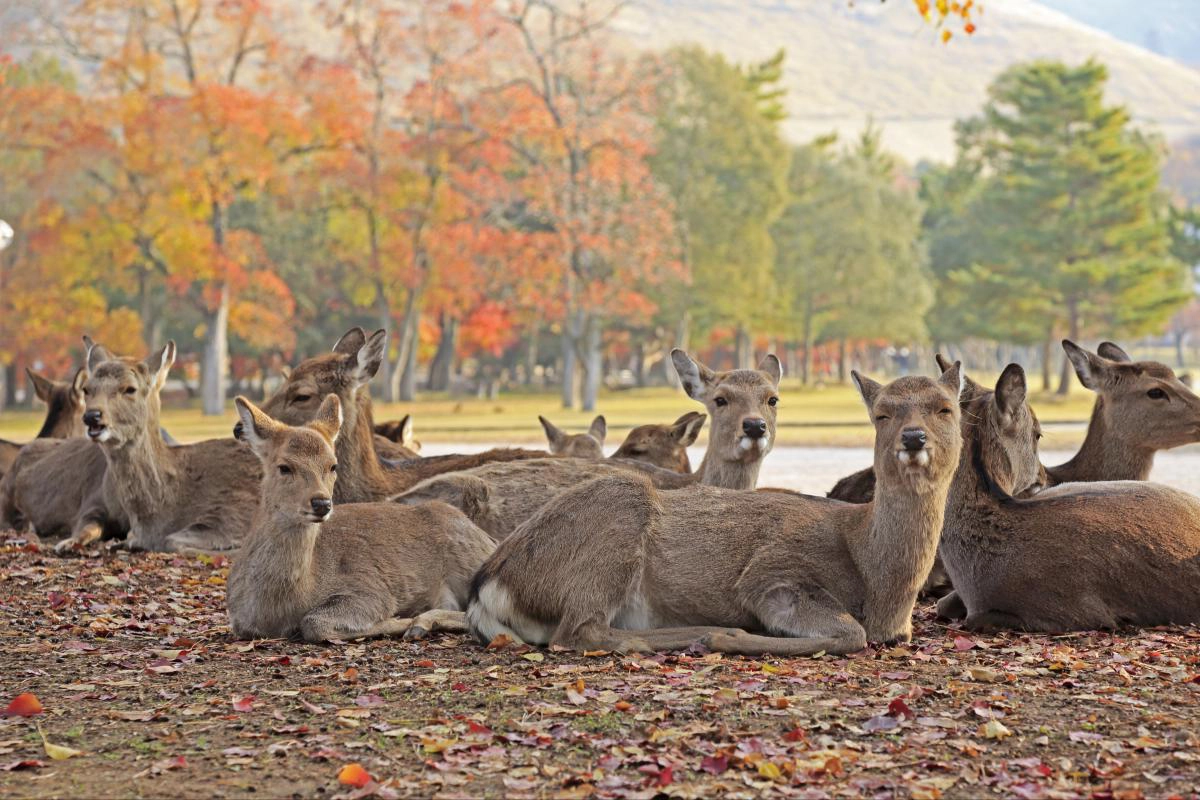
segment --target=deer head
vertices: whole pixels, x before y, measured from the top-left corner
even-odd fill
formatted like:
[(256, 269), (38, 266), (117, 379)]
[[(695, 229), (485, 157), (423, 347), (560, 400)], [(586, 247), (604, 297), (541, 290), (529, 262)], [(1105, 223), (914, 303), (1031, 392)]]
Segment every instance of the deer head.
[(83, 432), (82, 418), (85, 408), (83, 388), (87, 375), (84, 369), (77, 370), (70, 382), (53, 381), (27, 368), (26, 373), (36, 395), (47, 404), (48, 408), (44, 424), (37, 437), (65, 438), (77, 435)]
[(880, 485), (903, 485), (921, 493), (946, 485), (948, 477), (957, 469), (962, 444), (960, 398), (964, 385), (960, 364), (955, 362), (936, 380), (921, 376), (902, 377), (885, 386), (853, 371), (852, 376), (875, 426), (875, 472)]
[(321, 523), (330, 518), (333, 506), (333, 490), (336, 479), (337, 460), (334, 446), (343, 421), (340, 399), (335, 394), (328, 394), (322, 401), (312, 419), (303, 427), (293, 427), (276, 421), (243, 397), (237, 397), (235, 401), (239, 417), (243, 425), (243, 436), (263, 464), (260, 505), (267, 514), (281, 523)]
[(782, 368), (776, 355), (767, 355), (756, 370), (734, 370), (718, 373), (694, 360), (684, 350), (676, 349), (672, 351), (673, 364), (688, 396), (704, 404), (712, 420), (709, 439), (708, 457), (727, 462), (745, 462), (759, 461), (770, 451), (775, 439), (776, 412)]
[(117, 448), (137, 442), (150, 433), (159, 437), (160, 393), (177, 353), (173, 340), (141, 362), (131, 358), (118, 358), (104, 348), (85, 337), (88, 346), (87, 365), (88, 376), (83, 386), (85, 405), (83, 420), (88, 437), (103, 446)]
[(1102, 398), (1108, 433), (1119, 446), (1160, 450), (1200, 441), (1200, 398), (1168, 366), (1152, 361), (1134, 362), (1126, 352), (1111, 342), (1102, 343), (1095, 354), (1068, 340), (1064, 340), (1062, 344), (1082, 384), (1095, 392)]
[(644, 425), (633, 428), (613, 456), (615, 458), (626, 458), (638, 460), (681, 473), (691, 473), (691, 466), (686, 449), (695, 442), (707, 418), (705, 414), (693, 411), (682, 416), (670, 425)]
[(590, 459), (603, 459), (603, 445), (607, 430), (606, 419), (602, 416), (597, 416), (592, 422), (587, 432), (583, 434), (570, 434), (560, 429), (544, 417), (538, 417), (547, 437), (550, 451), (553, 455)]

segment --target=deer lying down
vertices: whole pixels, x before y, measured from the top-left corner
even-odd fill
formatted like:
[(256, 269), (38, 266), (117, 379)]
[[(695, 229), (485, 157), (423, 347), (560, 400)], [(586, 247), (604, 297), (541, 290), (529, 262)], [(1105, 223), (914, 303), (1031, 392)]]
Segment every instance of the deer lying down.
[[(679, 488), (701, 484), (733, 489), (752, 489), (774, 438), (780, 366), (776, 356), (768, 355), (757, 370), (734, 370), (717, 374), (678, 349), (671, 355), (687, 394), (705, 404), (713, 420), (705, 459), (697, 473), (681, 474), (631, 460), (609, 459), (599, 463), (593, 460), (557, 458), (488, 465), (428, 479), (395, 498), (398, 502), (413, 503), (440, 500), (460, 509), (497, 540), (501, 540), (563, 490), (600, 476), (618, 476), (633, 470), (645, 473), (657, 488)], [(704, 419), (703, 415), (685, 423), (681, 434), (693, 438)]]
[(536, 645), (554, 644), (582, 650), (652, 651), (685, 648), (699, 642), (713, 650), (733, 653), (795, 655), (854, 652), (870, 641), (909, 640), (916, 594), (933, 561), (943, 520), (946, 495), (961, 451), (958, 365), (937, 379), (904, 377), (885, 387), (854, 374), (876, 428), (875, 462), (880, 486), (875, 503), (860, 505), (783, 493), (738, 492), (705, 487), (659, 492), (644, 478), (632, 474), (594, 480), (559, 495), (501, 544), (475, 576), (466, 618), (473, 634), (484, 643), (502, 634)]
[(653, 424), (637, 426), (630, 431), (621, 445), (610, 458), (638, 461), (683, 474), (690, 474), (692, 470), (687, 448), (694, 444), (708, 416), (697, 411), (689, 411), (668, 426)]
[(596, 417), (592, 422), (587, 432), (582, 434), (570, 434), (560, 429), (540, 414), (538, 418), (546, 434), (550, 453), (556, 456), (590, 459), (603, 459), (603, 443), (607, 433), (606, 419), (601, 415)]
[(465, 605), (471, 575), (493, 550), (492, 540), (459, 512), (439, 503), (410, 507), (387, 503), (332, 505), (337, 463), (334, 445), (342, 425), (341, 406), (336, 395), (328, 395), (309, 424), (296, 428), (277, 423), (242, 397), (235, 400), (247, 439), (262, 464), (260, 499), (249, 534), (228, 578), (227, 601), (231, 628), (238, 638), (273, 638), (299, 636), (311, 642), (395, 634), (413, 638), (437, 629), (464, 630), (460, 609)]
[[(43, 425), (37, 434), (36, 439), (64, 439), (83, 435), (81, 418), (84, 403), (82, 389), (85, 372), (81, 369), (77, 371), (70, 382), (54, 381), (26, 368), (27, 377), (37, 397), (47, 404), (47, 410)], [(11, 468), (24, 445), (0, 438), (0, 480)]]
[(375, 450), (381, 458), (395, 461), (412, 459), (420, 457), (421, 443), (415, 439), (413, 429), (413, 420), (411, 414), (406, 414), (402, 419), (373, 424)]
[(957, 591), (939, 602), (940, 614), (966, 617), (966, 626), (973, 631), (1006, 628), (1053, 632), (1200, 622), (1200, 498), (1150, 482), (1097, 482), (1059, 485), (1026, 500), (1012, 497), (1038, 474), (1035, 422), (1022, 393), (1020, 406), (1011, 412), (998, 413), (996, 396), (986, 392), (973, 399), (963, 419), (997, 419), (993, 425), (963, 424), (964, 454), (950, 491), (940, 555)]

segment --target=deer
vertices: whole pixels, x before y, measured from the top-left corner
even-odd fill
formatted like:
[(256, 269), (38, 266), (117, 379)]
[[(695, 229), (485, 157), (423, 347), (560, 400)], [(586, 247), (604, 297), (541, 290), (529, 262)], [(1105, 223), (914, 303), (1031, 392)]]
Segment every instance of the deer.
[(689, 397), (704, 404), (713, 421), (705, 457), (697, 472), (684, 474), (629, 459), (608, 459), (602, 462), (559, 457), (485, 466), (428, 479), (394, 498), (397, 502), (412, 503), (440, 500), (458, 508), (497, 540), (502, 540), (561, 491), (598, 476), (617, 476), (634, 469), (646, 473), (658, 488), (681, 488), (700, 484), (739, 490), (754, 489), (762, 462), (774, 442), (781, 365), (775, 355), (767, 355), (757, 369), (744, 369), (716, 372), (691, 358), (686, 352), (677, 349), (672, 352), (673, 364)]
[(607, 431), (607, 422), (601, 414), (594, 419), (585, 433), (579, 434), (569, 434), (556, 426), (543, 416), (539, 415), (538, 419), (544, 430), (551, 455), (587, 459), (600, 459), (604, 457), (603, 446)]
[[(1022, 377), (1002, 398), (999, 392), (976, 395), (963, 419), (964, 455), (951, 485), (940, 553), (956, 590), (938, 602), (939, 615), (963, 619), (968, 630), (1014, 629), (1047, 633), (1200, 622), (1200, 498), (1146, 480), (1058, 484), (1026, 499), (1018, 496), (1039, 474), (1036, 419), (1025, 400), (1024, 372), (1012, 364)], [(965, 424), (969, 417), (986, 423)]]
[(532, 645), (625, 652), (673, 650), (699, 645), (728, 654), (788, 656), (855, 653), (871, 642), (909, 641), (917, 592), (935, 557), (949, 490), (961, 450), (959, 395), (963, 387), (959, 365), (937, 377), (905, 376), (885, 386), (855, 372), (853, 378), (876, 430), (874, 462), (879, 480), (875, 501), (864, 506), (797, 494), (734, 491), (706, 486), (660, 492), (643, 476), (630, 473), (596, 479), (562, 492), (501, 543), (474, 577), (466, 618), (472, 633), (482, 643), (503, 635)]
[(117, 357), (97, 343), (87, 352), (89, 377), (85, 384), (86, 409), (83, 418), (88, 438), (102, 451), (106, 461), (104, 476), (105, 496), (115, 498), (129, 519), (130, 532), (125, 544), (129, 549), (189, 553), (229, 550), (238, 548), (255, 511), (261, 470), (258, 459), (237, 441), (218, 439), (171, 447), (164, 442), (160, 432), (160, 393), (177, 353), (173, 340), (144, 360)]
[[(26, 375), (35, 395), (47, 405), (47, 411), (43, 424), (35, 439), (64, 439), (83, 435), (83, 427), (80, 419), (83, 409), (82, 385), (85, 375), (82, 369), (77, 370), (70, 382), (55, 381), (27, 368)], [(11, 468), (24, 445), (0, 438), (0, 480)]]
[(622, 459), (639, 461), (682, 474), (690, 474), (692, 470), (687, 448), (694, 444), (708, 416), (695, 411), (689, 411), (669, 425), (651, 424), (637, 426), (630, 431), (620, 446), (609, 458), (616, 460)]
[(335, 445), (344, 421), (338, 395), (326, 395), (310, 421), (299, 428), (276, 422), (243, 396), (235, 399), (245, 438), (262, 465), (258, 504), (241, 551), (231, 568), (227, 585), (227, 608), (232, 631), (239, 639), (299, 637), (311, 643), (391, 635), (419, 638), (436, 630), (465, 630), (463, 615), (472, 575), (495, 548), (491, 539), (458, 511), (438, 502), (413, 507), (387, 503), (333, 503), (339, 464)]
[(394, 420), (378, 423), (373, 426), (374, 438), (377, 453), (383, 458), (393, 460), (406, 460), (420, 457), (421, 443), (415, 439), (412, 414), (407, 414), (399, 420)]
[[(479, 454), (426, 457), (398, 461), (382, 460), (376, 449), (372, 407), (368, 385), (379, 369), (385, 354), (387, 334), (382, 328), (369, 335), (360, 327), (353, 327), (339, 339), (331, 352), (307, 359), (290, 372), (285, 382), (261, 406), (263, 412), (286, 425), (302, 425), (311, 420), (325, 395), (336, 394), (341, 402), (345, 420), (336, 444), (339, 463), (339, 478), (335, 486), (334, 502), (342, 503), (384, 500), (408, 489), (425, 479), (442, 473), (466, 469), (492, 462), (546, 457), (546, 452), (511, 448), (494, 449)], [(234, 427), (234, 437), (241, 439), (245, 426), (240, 420)]]

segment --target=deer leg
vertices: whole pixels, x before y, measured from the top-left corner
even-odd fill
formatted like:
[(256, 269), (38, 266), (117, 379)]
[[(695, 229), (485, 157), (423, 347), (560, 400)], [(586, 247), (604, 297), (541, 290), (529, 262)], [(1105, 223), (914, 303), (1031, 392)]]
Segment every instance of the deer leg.
[(639, 652), (644, 653), (687, 649), (718, 632), (732, 634), (740, 632), (736, 629), (707, 626), (694, 626), (632, 630), (613, 628), (600, 618), (577, 624), (560, 624), (551, 638), (551, 644), (576, 650), (606, 650), (625, 653)]
[(370, 597), (356, 597), (349, 595), (335, 595), (306, 613), (300, 624), (301, 635), (307, 641), (317, 643), (332, 640), (346, 640), (404, 633), (412, 625), (413, 619), (387, 616), (387, 611), (371, 601)]
[(968, 615), (964, 622), (964, 627), (968, 630), (979, 632), (987, 632), (999, 630), (1024, 630), (1028, 627), (1021, 618), (1008, 612), (989, 610)]
[(837, 600), (821, 586), (778, 586), (762, 594), (750, 605), (764, 629), (773, 635), (760, 635), (734, 628), (732, 633), (714, 633), (704, 642), (711, 650), (744, 655), (774, 655), (789, 656), (812, 655), (822, 652), (841, 654), (855, 652), (865, 648), (867, 640), (865, 629)]
[(171, 534), (166, 537), (164, 549), (168, 552), (174, 552), (193, 555), (200, 555), (237, 549), (241, 544), (236, 538), (225, 532), (210, 528), (191, 527), (181, 530)]
[(954, 620), (959, 620), (967, 617), (968, 613), (965, 604), (962, 600), (957, 591), (952, 591), (940, 599), (937, 604), (937, 614), (939, 618)]
[(468, 629), (464, 612), (444, 609), (432, 609), (419, 615), (413, 620), (411, 625), (404, 633), (404, 639), (409, 640), (423, 639), (432, 632), (442, 632), (465, 633)]
[(934, 564), (921, 589), (919, 596), (923, 598), (940, 598), (945, 596), (953, 590), (952, 582), (942, 563), (940, 556), (935, 559)]
[(57, 543), (54, 547), (55, 552), (61, 554), (74, 550), (78, 550), (100, 539), (103, 532), (102, 527), (96, 522), (92, 521), (77, 530), (69, 537)]

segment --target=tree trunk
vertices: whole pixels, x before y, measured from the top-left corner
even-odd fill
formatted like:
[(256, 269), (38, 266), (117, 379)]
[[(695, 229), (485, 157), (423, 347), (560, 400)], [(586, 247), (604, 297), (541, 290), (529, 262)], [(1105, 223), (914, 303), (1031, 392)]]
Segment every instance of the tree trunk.
[(647, 349), (644, 337), (638, 336), (636, 339), (636, 343), (634, 351), (634, 372), (635, 382), (638, 387), (645, 387), (647, 383), (646, 363), (647, 359)]
[(0, 413), (3, 412), (8, 404), (8, 393), (9, 383), (8, 379), (9, 365), (5, 364), (0, 364)]
[(419, 315), (414, 312), (406, 318), (406, 336), (408, 343), (405, 349), (406, 357), (403, 361), (397, 365), (400, 370), (399, 390), (398, 394), (400, 402), (412, 402), (415, 398), (417, 375), (417, 352), (419, 345)]
[(845, 338), (840, 338), (838, 346), (838, 375), (840, 383), (845, 383), (847, 379), (847, 342)]
[(563, 366), (561, 378), (561, 400), (563, 409), (573, 409), (575, 405), (576, 394), (577, 364), (577, 345), (581, 338), (583, 325), (583, 311), (574, 311), (563, 326), (562, 339), (562, 360)]
[(1185, 343), (1187, 336), (1187, 332), (1183, 330), (1179, 330), (1174, 333), (1177, 366), (1181, 369), (1186, 367)]
[[(389, 357), (389, 348), (385, 347), (384, 353), (381, 365), (381, 380), (383, 388), (382, 399), (386, 402), (393, 403), (397, 401), (397, 387), (394, 378), (395, 369), (392, 361)], [(390, 307), (382, 283), (377, 283), (375, 307), (378, 327), (389, 332), (388, 339), (389, 343), (393, 325)]]
[(204, 415), (222, 415), (225, 411), (226, 389), (226, 381), (228, 370), (228, 330), (230, 299), (230, 291), (227, 284), (222, 284), (217, 308), (206, 315), (206, 328), (202, 362), (201, 385), (202, 407)]
[(428, 382), (428, 388), (432, 391), (446, 391), (449, 387), (452, 370), (457, 347), (459, 327), (459, 321), (443, 312), (441, 320), (441, 334), (436, 352), (430, 366)]
[(803, 355), (801, 365), (801, 376), (802, 384), (806, 386), (810, 384), (812, 365), (812, 351), (814, 343), (815, 314), (811, 295), (806, 297), (804, 316), (803, 347)]
[(602, 383), (603, 375), (602, 340), (601, 321), (593, 317), (587, 323), (584, 341), (585, 346), (584, 361), (584, 382), (582, 402), (582, 410), (586, 412), (594, 411), (597, 405), (599, 389)]
[(540, 333), (540, 324), (535, 321), (530, 330), (528, 346), (526, 351), (524, 383), (527, 386), (532, 386), (538, 364), (538, 357)]
[(410, 289), (407, 294), (405, 302), (404, 315), (399, 327), (398, 350), (390, 378), (392, 396), (398, 400), (404, 400), (402, 385), (404, 381), (406, 368), (411, 364), (415, 364), (415, 350), (418, 345), (419, 319), (418, 308), (418, 290)]
[[(1062, 361), (1059, 387), (1057, 391), (1058, 395), (1064, 397), (1069, 395), (1074, 377), (1073, 365), (1064, 353)], [(1079, 317), (1077, 305), (1074, 301), (1069, 300), (1067, 304), (1069, 317), (1069, 337), (1071, 341), (1078, 342), (1079, 338)]]
[(1042, 353), (1042, 374), (1043, 392), (1049, 392), (1052, 388), (1052, 362), (1054, 343), (1053, 332), (1051, 331), (1047, 336), (1043, 344)]
[(734, 369), (752, 369), (754, 366), (753, 362), (752, 343), (750, 335), (743, 325), (739, 323), (735, 332), (735, 340)]

